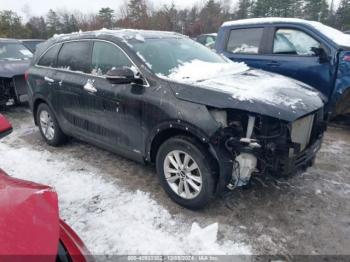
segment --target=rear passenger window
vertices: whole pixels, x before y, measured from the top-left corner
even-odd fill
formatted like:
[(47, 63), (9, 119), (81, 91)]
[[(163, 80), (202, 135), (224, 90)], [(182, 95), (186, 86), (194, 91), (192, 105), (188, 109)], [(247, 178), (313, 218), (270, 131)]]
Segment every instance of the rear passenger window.
[(91, 57), (91, 47), (92, 41), (78, 41), (72, 42), (64, 43), (59, 53), (58, 58), (57, 67), (60, 68), (73, 71), (78, 71), (88, 73), (92, 70), (90, 69)]
[(246, 29), (237, 29), (231, 30), (229, 38), (227, 45), (227, 51), (232, 53), (253, 54), (257, 54), (259, 50), (259, 47), (260, 43), (263, 33), (263, 28), (250, 28)]
[(92, 58), (92, 74), (100, 76), (104, 75), (110, 70), (114, 68), (123, 67), (125, 66), (130, 67), (133, 65), (129, 58), (127, 57), (121, 49), (117, 47), (112, 44), (105, 42), (95, 42), (94, 44)]
[(55, 67), (56, 65), (57, 55), (59, 50), (61, 46), (61, 44), (57, 44), (59, 45), (55, 45), (49, 49), (48, 50), (41, 58), (38, 63), (38, 65), (43, 66), (51, 67)]

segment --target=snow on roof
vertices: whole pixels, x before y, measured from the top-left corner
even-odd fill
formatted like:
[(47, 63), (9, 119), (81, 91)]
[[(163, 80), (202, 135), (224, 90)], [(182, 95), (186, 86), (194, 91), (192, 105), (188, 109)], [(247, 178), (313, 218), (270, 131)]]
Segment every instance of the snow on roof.
[(20, 41), (16, 39), (8, 38), (0, 38), (0, 42), (13, 43), (20, 43)]
[(317, 30), (321, 33), (339, 46), (343, 46), (350, 47), (350, 35), (345, 34), (337, 29), (327, 26), (319, 22), (315, 21), (303, 20), (305, 19), (291, 18), (270, 17), (268, 18), (258, 18), (246, 19), (231, 21), (224, 22), (222, 25), (223, 27), (240, 25), (257, 24), (282, 23), (297, 23), (307, 25)]
[(109, 29), (104, 28), (94, 31), (87, 31), (83, 32), (80, 30), (79, 32), (75, 32), (67, 34), (55, 34), (53, 37), (56, 39), (66, 40), (78, 36), (86, 36), (93, 35), (97, 37), (101, 35), (108, 35), (117, 37), (126, 40), (131, 39), (135, 39), (141, 41), (145, 41), (145, 39), (150, 38), (176, 37), (185, 37), (185, 36), (175, 32), (166, 31), (148, 30), (126, 29)]

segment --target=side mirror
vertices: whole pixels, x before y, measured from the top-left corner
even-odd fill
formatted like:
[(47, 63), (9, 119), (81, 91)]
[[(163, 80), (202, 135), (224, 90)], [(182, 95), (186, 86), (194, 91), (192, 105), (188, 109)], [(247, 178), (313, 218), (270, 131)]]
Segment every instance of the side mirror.
[(315, 56), (319, 57), (320, 63), (328, 62), (329, 61), (329, 57), (328, 57), (327, 53), (323, 47), (312, 47), (311, 50), (315, 55)]
[(12, 126), (8, 120), (1, 114), (0, 115), (0, 139), (4, 137), (12, 132)]
[(131, 68), (127, 67), (117, 67), (119, 68), (114, 68), (110, 70), (106, 73), (106, 79), (115, 84), (128, 84), (136, 81), (137, 77), (136, 77), (134, 72)]

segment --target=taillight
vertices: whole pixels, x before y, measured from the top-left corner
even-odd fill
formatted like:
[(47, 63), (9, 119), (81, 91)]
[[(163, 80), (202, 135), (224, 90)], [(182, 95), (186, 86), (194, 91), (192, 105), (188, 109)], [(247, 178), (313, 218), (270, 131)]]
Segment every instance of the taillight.
[(348, 62), (350, 62), (350, 55), (344, 55), (343, 60), (343, 61)]
[(25, 82), (26, 81), (28, 81), (29, 77), (29, 73), (27, 70), (24, 75)]

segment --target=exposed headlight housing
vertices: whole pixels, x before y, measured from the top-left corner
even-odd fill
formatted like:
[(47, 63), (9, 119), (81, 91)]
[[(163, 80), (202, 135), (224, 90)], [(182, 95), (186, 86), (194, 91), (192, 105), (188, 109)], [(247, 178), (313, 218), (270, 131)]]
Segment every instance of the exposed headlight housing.
[(223, 127), (227, 127), (228, 126), (227, 117), (227, 112), (224, 110), (212, 109), (208, 111), (215, 120), (217, 122)]

